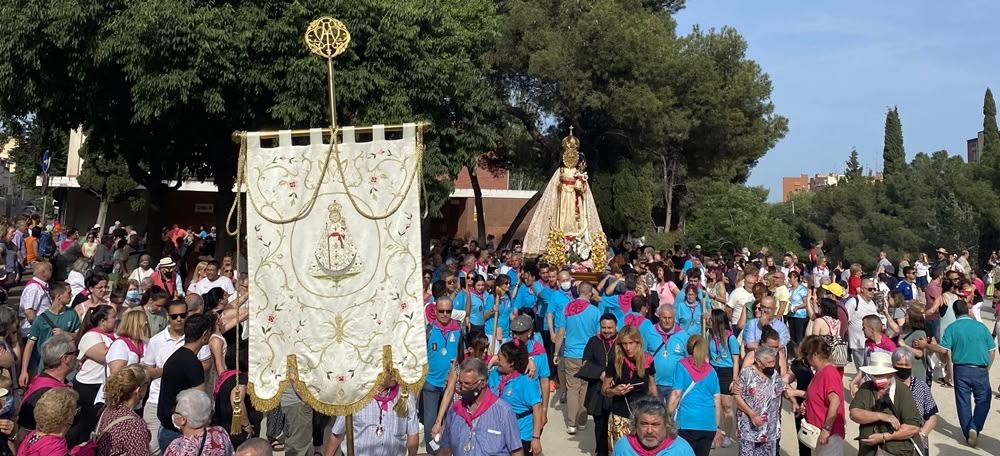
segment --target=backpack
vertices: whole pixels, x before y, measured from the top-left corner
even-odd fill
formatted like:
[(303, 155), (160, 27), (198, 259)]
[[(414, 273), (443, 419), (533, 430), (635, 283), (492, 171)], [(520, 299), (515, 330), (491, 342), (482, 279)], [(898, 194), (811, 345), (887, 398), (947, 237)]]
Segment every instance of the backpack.
[(44, 232), (39, 240), (39, 245), (38, 249), (39, 255), (44, 258), (51, 259), (55, 255), (56, 251), (56, 246), (50, 234)]

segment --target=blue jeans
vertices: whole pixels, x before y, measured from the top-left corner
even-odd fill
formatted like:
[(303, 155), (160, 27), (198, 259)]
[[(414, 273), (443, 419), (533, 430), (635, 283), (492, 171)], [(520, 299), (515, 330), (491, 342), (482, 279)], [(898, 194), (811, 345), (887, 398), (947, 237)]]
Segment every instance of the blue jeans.
[(166, 427), (161, 426), (157, 438), (158, 444), (161, 452), (165, 453), (166, 449), (173, 441), (182, 436), (179, 432), (177, 432), (164, 428)]
[(432, 450), (429, 444), (434, 438), (431, 432), (438, 415), (439, 406), (441, 402), (444, 388), (436, 387), (425, 382), (421, 394), (421, 407), (423, 416), (425, 448), (428, 455), (433, 455), (437, 453)]
[(658, 396), (660, 400), (664, 402), (664, 404), (668, 404), (670, 396), (673, 390), (672, 386), (667, 386), (657, 385), (656, 387)]
[(928, 336), (933, 337), (935, 341), (940, 342), (941, 338), (940, 330), (941, 326), (941, 321), (938, 317), (938, 319), (929, 319), (925, 320), (925, 331)]
[[(988, 369), (969, 365), (956, 364), (953, 369), (954, 375), (954, 387), (957, 413), (963, 435), (968, 438), (970, 429), (982, 432), (989, 412), (992, 398)], [(975, 400), (975, 407), (974, 412), (970, 402), (970, 394)]]

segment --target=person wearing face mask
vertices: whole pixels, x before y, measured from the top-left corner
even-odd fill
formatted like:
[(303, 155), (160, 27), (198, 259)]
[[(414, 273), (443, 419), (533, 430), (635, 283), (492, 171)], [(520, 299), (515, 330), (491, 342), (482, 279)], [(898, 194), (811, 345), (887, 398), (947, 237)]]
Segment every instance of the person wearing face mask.
[(922, 423), (918, 432), (919, 439), (915, 437), (913, 441), (921, 446), (921, 454), (929, 455), (929, 444), (928, 435), (936, 428), (938, 408), (927, 383), (913, 376), (914, 371), (915, 357), (914, 351), (908, 347), (899, 347), (892, 355), (893, 366), (896, 370), (896, 377), (900, 383), (909, 387), (918, 412), (922, 419)]
[(440, 437), (440, 449), (436, 452), (440, 456), (484, 456), (488, 454), (509, 454), (513, 456), (524, 456), (523, 446), (516, 416), (510, 404), (497, 397), (486, 385), (488, 374), (486, 364), (481, 360), (474, 358), (467, 358), (460, 365), (458, 378), (461, 400), (453, 403), (447, 414), (443, 431)]
[(921, 418), (909, 388), (896, 379), (897, 370), (893, 366), (891, 355), (881, 352), (872, 352), (867, 364), (860, 369), (871, 378), (860, 386), (850, 405), (850, 419), (859, 424), (859, 456), (874, 456), (880, 451), (888, 455), (909, 456), (914, 453), (914, 443), (911, 439), (918, 435)]
[(546, 352), (552, 354), (549, 358), (550, 372), (554, 375), (550, 381), (550, 392), (560, 388), (559, 373), (555, 361), (555, 338), (561, 328), (556, 322), (563, 322), (563, 317), (566, 306), (573, 300), (572, 289), (573, 284), (571, 274), (567, 271), (560, 271), (556, 273), (550, 273), (550, 286), (539, 289), (538, 296), (541, 308), (545, 309), (542, 337)]
[(786, 387), (777, 368), (778, 352), (768, 345), (760, 344), (754, 352), (754, 363), (742, 369), (736, 382), (741, 394), (734, 395), (738, 409), (736, 417), (737, 421), (736, 437), (739, 441), (739, 456), (770, 456), (776, 454), (781, 433), (780, 419), (783, 393)]

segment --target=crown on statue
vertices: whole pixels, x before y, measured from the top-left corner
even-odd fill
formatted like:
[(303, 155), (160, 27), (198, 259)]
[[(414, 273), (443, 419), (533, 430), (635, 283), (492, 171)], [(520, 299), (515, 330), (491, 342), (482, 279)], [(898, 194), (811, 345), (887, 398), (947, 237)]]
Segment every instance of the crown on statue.
[(579, 162), (579, 150), (580, 142), (578, 138), (573, 135), (573, 128), (571, 125), (569, 135), (565, 137), (562, 141), (563, 150), (562, 159), (564, 166), (568, 168), (575, 168)]

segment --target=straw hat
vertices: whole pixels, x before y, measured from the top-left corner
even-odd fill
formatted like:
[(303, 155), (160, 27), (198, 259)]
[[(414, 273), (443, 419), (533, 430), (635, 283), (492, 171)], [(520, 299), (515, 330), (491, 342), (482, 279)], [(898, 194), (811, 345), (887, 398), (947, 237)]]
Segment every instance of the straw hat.
[(171, 257), (165, 257), (161, 259), (160, 259), (157, 265), (161, 268), (166, 268), (175, 267), (176, 265), (175, 263)]

